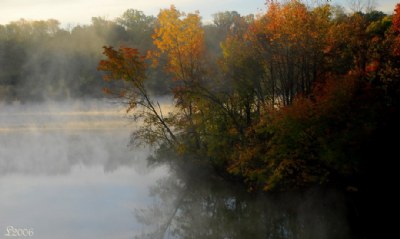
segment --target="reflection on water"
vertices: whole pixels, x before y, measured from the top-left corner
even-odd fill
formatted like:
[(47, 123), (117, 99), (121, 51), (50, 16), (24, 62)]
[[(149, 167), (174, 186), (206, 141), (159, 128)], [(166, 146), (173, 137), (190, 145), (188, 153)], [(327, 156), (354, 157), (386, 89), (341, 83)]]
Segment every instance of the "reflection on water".
[(148, 205), (148, 187), (162, 175), (166, 175), (166, 168), (147, 169), (145, 160), (148, 154), (148, 149), (131, 149), (127, 146), (130, 138), (130, 132), (133, 126), (116, 105), (92, 102), (70, 102), (33, 105), (0, 105), (0, 238), (6, 238), (7, 227), (22, 228), (33, 228), (35, 238), (133, 238), (141, 230), (141, 225), (136, 223), (133, 213), (134, 209)]
[(256, 195), (248, 193), (238, 185), (227, 183), (217, 178), (210, 180), (203, 180), (199, 173), (199, 169), (192, 171), (188, 170), (182, 178), (171, 175), (158, 181), (157, 185), (152, 187), (152, 196), (156, 199), (153, 205), (135, 211), (136, 219), (147, 227), (145, 232), (135, 238), (224, 238), (258, 238), (281, 239), (291, 238), (306, 239), (351, 238), (346, 214), (345, 201), (341, 194), (334, 191), (324, 191), (317, 189), (301, 193), (289, 193), (269, 195)]
[(113, 104), (70, 102), (36, 105), (0, 106), (0, 238), (5, 238), (7, 227), (22, 228), (33, 228), (35, 238), (122, 238), (268, 238), (272, 239), (295, 238), (303, 239), (349, 238), (349, 230), (342, 196), (332, 191), (325, 192), (315, 190), (300, 194), (260, 195), (248, 194), (241, 186), (224, 182), (217, 177), (205, 179), (209, 172), (195, 165), (188, 167), (173, 166), (175, 174), (168, 173), (167, 167), (159, 167), (151, 170), (146, 167), (146, 158), (150, 152), (146, 149), (131, 149), (127, 146), (133, 126), (124, 116), (123, 111)]

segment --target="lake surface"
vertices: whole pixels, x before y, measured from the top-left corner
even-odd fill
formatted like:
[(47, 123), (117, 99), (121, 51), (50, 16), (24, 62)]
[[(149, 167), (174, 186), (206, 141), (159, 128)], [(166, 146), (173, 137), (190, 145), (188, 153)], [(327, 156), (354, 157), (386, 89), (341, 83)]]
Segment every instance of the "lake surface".
[(101, 101), (52, 103), (29, 105), (0, 105), (0, 238), (7, 238), (16, 231), (34, 238), (49, 239), (78, 238), (115, 238), (268, 238), (272, 239), (287, 238), (350, 238), (343, 197), (336, 192), (315, 190), (299, 194), (284, 194), (271, 196), (250, 194), (239, 185), (229, 184), (217, 177), (208, 178), (203, 171), (194, 165), (187, 166), (184, 173), (177, 171), (171, 172), (167, 166), (148, 168), (146, 160), (150, 151), (145, 148), (137, 149), (129, 146), (130, 134), (136, 126), (126, 117), (124, 109), (117, 105)]
[(133, 149), (128, 146), (133, 125), (126, 117), (122, 108), (111, 103), (86, 102), (51, 103), (36, 105), (0, 105), (0, 238), (6, 237), (8, 227), (33, 229), (34, 238), (132, 238), (140, 232), (142, 226), (135, 222), (134, 210), (149, 205), (149, 186), (168, 171), (164, 168), (146, 169), (147, 149)]

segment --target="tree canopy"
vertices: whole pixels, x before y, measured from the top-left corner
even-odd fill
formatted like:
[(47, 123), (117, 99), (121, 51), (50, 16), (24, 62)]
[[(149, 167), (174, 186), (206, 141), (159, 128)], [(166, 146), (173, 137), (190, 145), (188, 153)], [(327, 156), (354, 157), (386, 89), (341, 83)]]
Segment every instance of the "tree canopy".
[[(373, 156), (383, 144), (377, 144), (376, 152), (369, 147), (378, 135), (390, 128), (396, 129), (393, 119), (398, 119), (399, 89), (399, 48), (398, 5), (393, 16), (376, 11), (345, 13), (327, 3), (310, 7), (301, 1), (293, 0), (288, 2), (268, 1), (266, 13), (256, 16), (242, 16), (236, 12), (219, 13), (214, 15), (214, 25), (205, 27), (201, 24), (199, 13), (188, 14), (178, 11), (174, 6), (161, 10), (156, 20), (153, 37), (154, 48), (148, 58), (157, 63), (154, 67), (163, 69), (172, 81), (170, 94), (174, 97), (175, 109), (166, 116), (159, 107), (157, 112), (150, 107), (148, 122), (160, 126), (153, 131), (149, 125), (141, 133), (141, 137), (159, 138), (163, 149), (169, 148), (183, 155), (197, 155), (192, 157), (214, 167), (219, 174), (242, 180), (249, 186), (249, 190), (281, 190), (306, 188), (315, 185), (328, 185), (346, 190), (360, 190), (365, 186), (364, 175), (370, 172), (371, 160), (366, 152)], [(220, 54), (210, 56), (205, 35), (221, 33)], [(123, 69), (130, 62), (126, 59), (113, 66), (114, 70)], [(165, 146), (161, 139), (167, 139)], [(153, 106), (160, 105), (154, 101)]]

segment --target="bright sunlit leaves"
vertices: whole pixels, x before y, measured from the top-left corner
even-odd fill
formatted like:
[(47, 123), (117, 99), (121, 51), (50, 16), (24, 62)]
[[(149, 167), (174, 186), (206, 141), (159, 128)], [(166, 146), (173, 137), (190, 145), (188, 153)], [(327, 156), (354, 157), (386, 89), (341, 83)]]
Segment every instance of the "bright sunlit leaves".
[(186, 14), (177, 10), (173, 5), (168, 9), (161, 10), (158, 16), (158, 24), (154, 31), (153, 37), (155, 45), (159, 51), (159, 54), (165, 53), (168, 58), (168, 70), (174, 75), (176, 80), (188, 81), (195, 76), (197, 70), (200, 66), (204, 51), (204, 31), (201, 25), (201, 19), (198, 12), (193, 14)]
[[(397, 113), (399, 85), (399, 4), (395, 15), (389, 16), (377, 11), (347, 14), (337, 7), (325, 4), (312, 8), (301, 1), (294, 0), (284, 2), (268, 1), (268, 10), (260, 16), (242, 16), (234, 11), (215, 15), (215, 24), (208, 28), (202, 26), (199, 13), (186, 14), (177, 10), (174, 6), (160, 11), (154, 28), (153, 41), (154, 47), (148, 57), (161, 63), (154, 67), (164, 67), (174, 81), (170, 93), (175, 99), (176, 113), (165, 116), (150, 99), (146, 91), (144, 59), (136, 49), (104, 47), (107, 59), (100, 62), (99, 69), (105, 72), (105, 80), (117, 79), (132, 83), (133, 89), (142, 100), (129, 102), (143, 104), (149, 111), (142, 115), (147, 126), (138, 134), (151, 143), (165, 140), (179, 155), (192, 154), (219, 170), (241, 178), (253, 190), (281, 190), (333, 183), (345, 188), (358, 179), (363, 166), (364, 148), (387, 120)], [(220, 57), (209, 57), (205, 42), (206, 29), (222, 38)], [(129, 90), (119, 92), (123, 99)], [(351, 184), (355, 189), (359, 185)]]

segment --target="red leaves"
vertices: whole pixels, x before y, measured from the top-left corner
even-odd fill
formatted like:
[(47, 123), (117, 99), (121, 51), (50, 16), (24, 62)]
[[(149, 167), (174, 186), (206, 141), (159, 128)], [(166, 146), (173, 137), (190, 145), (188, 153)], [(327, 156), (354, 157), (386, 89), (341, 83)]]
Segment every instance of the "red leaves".
[(395, 14), (393, 15), (392, 22), (392, 28), (391, 28), (395, 36), (393, 44), (393, 54), (396, 56), (400, 56), (400, 4), (397, 4), (395, 10)]
[(397, 4), (394, 11), (395, 11), (395, 14), (393, 15), (392, 22), (392, 28), (395, 32), (400, 33), (400, 3), (398, 4)]
[(373, 61), (368, 65), (367, 66), (365, 71), (368, 73), (376, 72), (379, 66), (379, 61), (375, 60)]
[(137, 49), (125, 47), (121, 47), (117, 50), (114, 50), (113, 47), (108, 47), (104, 46), (103, 54), (107, 57), (107, 60), (101, 60), (98, 66), (98, 70), (105, 71), (104, 80), (109, 81), (113, 80), (136, 81), (143, 81), (145, 76), (145, 68), (144, 57), (140, 55)]

